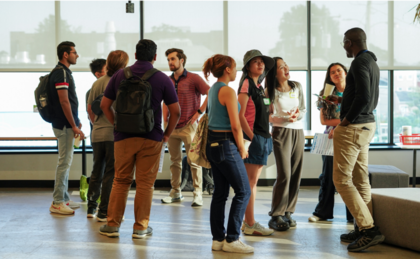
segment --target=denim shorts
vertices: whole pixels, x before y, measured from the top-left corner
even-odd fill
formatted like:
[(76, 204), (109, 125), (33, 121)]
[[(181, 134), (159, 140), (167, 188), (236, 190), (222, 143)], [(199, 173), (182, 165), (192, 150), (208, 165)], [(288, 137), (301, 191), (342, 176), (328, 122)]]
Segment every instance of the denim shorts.
[[(249, 155), (248, 158), (244, 159), (244, 163), (253, 164), (263, 165), (267, 165), (268, 156), (270, 155), (273, 149), (273, 145), (272, 138), (265, 138), (262, 136), (256, 134), (255, 133), (248, 151)], [(244, 138), (249, 140), (249, 137), (244, 134)]]

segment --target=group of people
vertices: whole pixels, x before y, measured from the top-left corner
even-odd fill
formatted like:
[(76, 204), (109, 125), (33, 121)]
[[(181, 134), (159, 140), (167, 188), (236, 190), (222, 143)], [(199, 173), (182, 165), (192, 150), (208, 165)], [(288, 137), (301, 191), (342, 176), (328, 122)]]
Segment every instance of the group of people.
[[(135, 219), (132, 238), (142, 238), (153, 233), (149, 223), (154, 184), (157, 174), (162, 146), (167, 143), (171, 161), (171, 190), (168, 196), (162, 199), (162, 203), (181, 202), (184, 198), (181, 192), (181, 180), (182, 142), (188, 154), (195, 133), (200, 115), (207, 111), (208, 117), (208, 129), (206, 153), (211, 166), (215, 186), (210, 208), (210, 222), (213, 239), (212, 249), (229, 252), (250, 253), (255, 249), (238, 239), (242, 230), (246, 235), (270, 235), (275, 231), (284, 231), (297, 226), (296, 220), (292, 217), (296, 207), (302, 171), (304, 146), (303, 120), (306, 110), (303, 90), (300, 83), (290, 80), (289, 68), (285, 60), (279, 57), (267, 57), (257, 50), (246, 51), (243, 60), (242, 76), (237, 93), (227, 85), (235, 80), (237, 73), (235, 60), (229, 56), (217, 54), (204, 61), (203, 70), (206, 81), (211, 73), (218, 81), (210, 87), (199, 75), (187, 71), (185, 67), (187, 58), (182, 49), (173, 48), (166, 51), (169, 68), (174, 73), (169, 77), (159, 71), (147, 79), (152, 88), (151, 107), (154, 111), (154, 127), (150, 132), (142, 134), (119, 132), (114, 129), (115, 115), (115, 102), (120, 84), (127, 79), (124, 70), (129, 60), (127, 53), (117, 50), (110, 53), (104, 66), (91, 73), (100, 78), (93, 84), (87, 99), (87, 108), (92, 128), (92, 141), (94, 165), (87, 195), (88, 203), (88, 217), (95, 217), (108, 223), (100, 228), (100, 233), (110, 237), (119, 237), (119, 228), (123, 219), (129, 190), (136, 173), (136, 193), (134, 203)], [(375, 126), (373, 112), (377, 104), (379, 89), (379, 71), (374, 54), (366, 49), (366, 34), (358, 27), (345, 32), (343, 44), (349, 58), (354, 58), (349, 72), (342, 64), (334, 63), (329, 66), (325, 82), (336, 86), (334, 92), (319, 103), (321, 123), (327, 126), (326, 132), (334, 141), (334, 157), (323, 157), (319, 203), (309, 221), (317, 221), (333, 218), (334, 194), (337, 189), (348, 207), (347, 220), (355, 219), (355, 230), (341, 236), (341, 241), (349, 242), (348, 251), (360, 251), (384, 241), (384, 237), (373, 223), (371, 212), (370, 186), (367, 176), (367, 159), (369, 143), (374, 134)], [(81, 206), (71, 200), (68, 191), (68, 175), (73, 153), (73, 142), (75, 137), (84, 138), (77, 112), (78, 105), (74, 82), (69, 67), (75, 63), (78, 56), (73, 42), (63, 42), (57, 48), (59, 63), (65, 73), (55, 71), (50, 74), (50, 91), (52, 103), (56, 112), (52, 125), (59, 144), (59, 157), (51, 213), (74, 214), (73, 208)], [(263, 167), (273, 150), (276, 162), (277, 176), (274, 186), (267, 228), (254, 219), (254, 206), (257, 192), (256, 186)], [(147, 71), (151, 70), (156, 59), (156, 44), (151, 40), (142, 39), (136, 46), (135, 63), (129, 67), (133, 76), (141, 78)], [(203, 206), (201, 167), (187, 160), (191, 167), (194, 188), (192, 206)], [(225, 225), (225, 207), (231, 186), (235, 193), (233, 197), (226, 230)], [(100, 107), (103, 113), (99, 115), (93, 113), (91, 104), (99, 97), (103, 98)], [(202, 104), (201, 95), (208, 95)], [(165, 126), (162, 131), (162, 117)], [(265, 87), (261, 86), (265, 78)]]

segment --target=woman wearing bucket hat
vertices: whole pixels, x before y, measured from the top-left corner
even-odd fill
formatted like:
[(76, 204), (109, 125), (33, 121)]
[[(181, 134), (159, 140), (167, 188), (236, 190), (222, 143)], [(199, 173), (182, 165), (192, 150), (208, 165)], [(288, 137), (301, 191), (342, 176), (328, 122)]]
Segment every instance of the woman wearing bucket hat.
[(304, 141), (303, 124), (302, 120), (306, 112), (303, 89), (300, 83), (294, 81), (290, 81), (289, 68), (283, 59), (279, 57), (274, 57), (275, 64), (274, 68), (270, 70), (266, 78), (266, 91), (271, 103), (270, 108), (272, 114), (269, 121), (273, 124), (272, 133), (274, 154), (276, 159), (277, 177), (273, 187), (272, 205), (271, 206), (269, 226), (278, 231), (283, 231), (296, 226), (296, 222), (290, 215), (294, 213), (297, 201), (302, 169), (303, 161)]
[(272, 150), (272, 141), (269, 129), (269, 100), (265, 95), (264, 90), (261, 83), (269, 71), (274, 65), (274, 60), (267, 56), (263, 56), (259, 50), (251, 50), (245, 53), (244, 60), (243, 75), (240, 81), (238, 92), (238, 100), (241, 105), (239, 116), (244, 133), (244, 138), (252, 142), (249, 147), (249, 157), (244, 160), (245, 165), (251, 190), (251, 196), (245, 214), (245, 219), (243, 223), (242, 229), (246, 235), (270, 235), (275, 231), (264, 227), (254, 220), (254, 205), (256, 194), (256, 186), (264, 164), (266, 166), (268, 157)]

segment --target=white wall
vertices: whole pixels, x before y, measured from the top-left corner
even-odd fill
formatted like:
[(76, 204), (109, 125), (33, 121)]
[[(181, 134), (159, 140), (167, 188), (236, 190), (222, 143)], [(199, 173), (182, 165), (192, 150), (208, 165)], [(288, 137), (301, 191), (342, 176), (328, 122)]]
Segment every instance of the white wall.
[[(55, 169), (57, 161), (57, 154), (29, 154), (15, 155), (12, 154), (8, 155), (0, 155), (0, 180), (54, 180), (55, 176)], [(401, 150), (394, 150), (390, 151), (369, 151), (369, 164), (382, 164), (393, 165), (408, 173), (412, 177), (413, 151)], [(304, 166), (302, 178), (317, 178), (321, 172), (322, 163), (321, 156), (317, 155), (313, 155), (308, 152), (304, 152)], [(264, 167), (261, 177), (261, 179), (272, 179), (276, 178), (276, 169), (274, 155), (271, 154), (268, 161), (268, 166)], [(75, 154), (73, 162), (70, 172), (70, 180), (79, 180), (81, 173), (81, 154)], [(163, 168), (163, 172), (158, 174), (157, 179), (170, 179), (170, 175), (169, 166), (170, 162), (168, 153), (166, 153)], [(87, 174), (90, 175), (92, 164), (92, 154), (87, 154)], [(420, 153), (417, 156), (417, 176), (420, 177)]]

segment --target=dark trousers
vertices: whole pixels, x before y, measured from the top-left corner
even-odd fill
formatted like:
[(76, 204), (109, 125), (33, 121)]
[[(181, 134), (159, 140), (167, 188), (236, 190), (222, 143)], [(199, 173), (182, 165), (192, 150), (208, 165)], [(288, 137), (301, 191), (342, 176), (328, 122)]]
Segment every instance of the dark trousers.
[[(238, 241), (241, 230), (240, 230), (251, 192), (245, 165), (237, 149), (232, 133), (226, 132), (215, 132), (209, 131), (208, 136), (206, 151), (207, 156), (210, 162), (212, 169), (214, 184), (214, 190), (210, 210), (210, 223), (213, 240), (223, 241), (226, 234), (226, 242)], [(232, 200), (226, 232), (224, 225), (225, 215), (225, 206), (229, 195), (230, 185), (234, 189), (235, 195)]]
[[(333, 181), (333, 156), (322, 156), (323, 164), (322, 173), (319, 177), (321, 186), (319, 192), (319, 202), (316, 207), (313, 215), (317, 216), (323, 219), (333, 219), (334, 199), (335, 191), (335, 187)], [(346, 206), (346, 214), (347, 220), (353, 220), (353, 217), (349, 211)]]
[(99, 209), (102, 213), (106, 214), (108, 209), (108, 204), (114, 178), (114, 141), (106, 141), (104, 142), (100, 142), (92, 143), (93, 153), (93, 169), (89, 185), (88, 194), (88, 207), (91, 208), (91, 207), (96, 208), (98, 204), (96, 202), (100, 196), (101, 198)]

